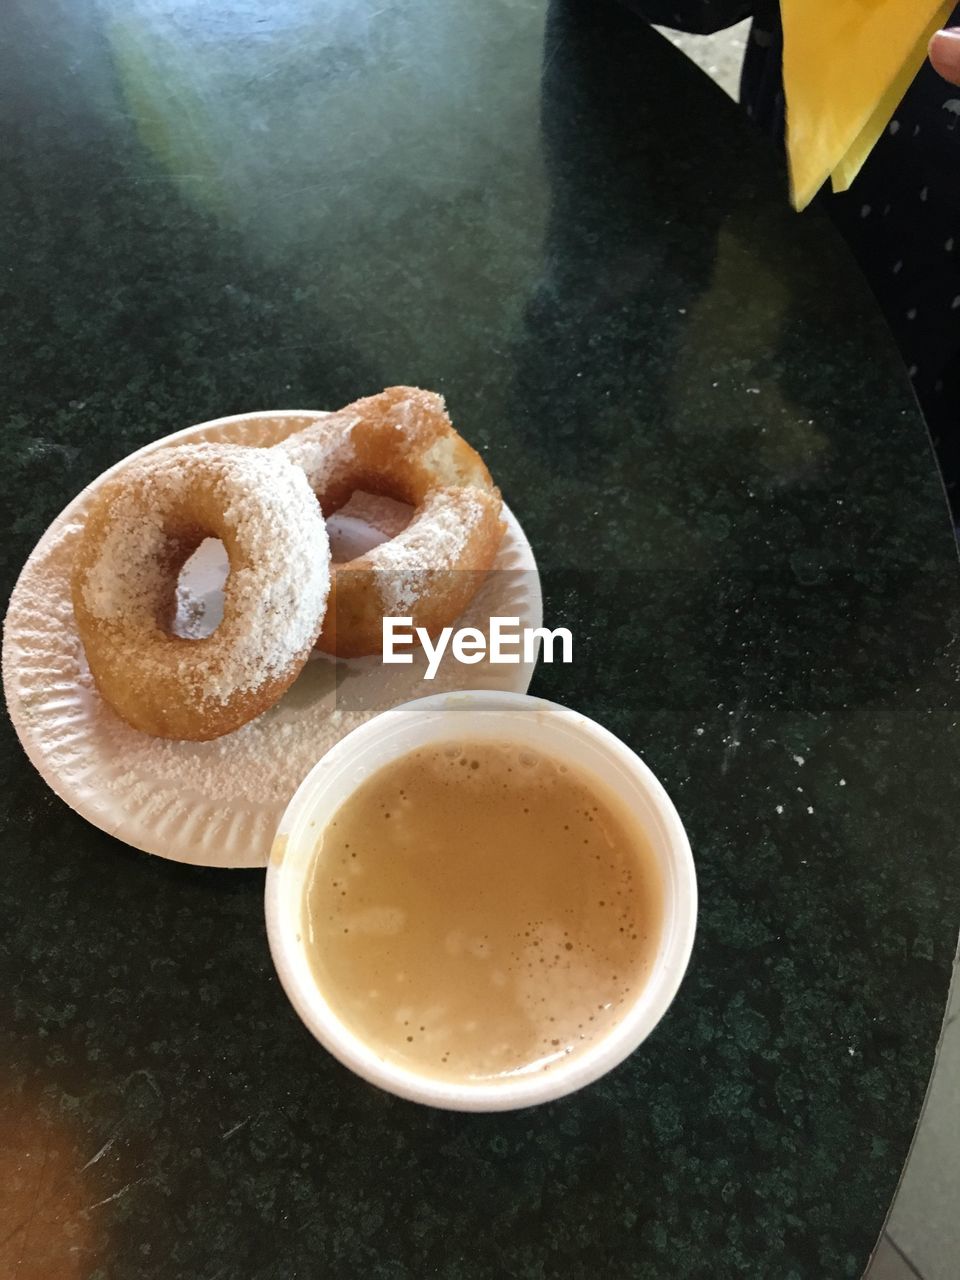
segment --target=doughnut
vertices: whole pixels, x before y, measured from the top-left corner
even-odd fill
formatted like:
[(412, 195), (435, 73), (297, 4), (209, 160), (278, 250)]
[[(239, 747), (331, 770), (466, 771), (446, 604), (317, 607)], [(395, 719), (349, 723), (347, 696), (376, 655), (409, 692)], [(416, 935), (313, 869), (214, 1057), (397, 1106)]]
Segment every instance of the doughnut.
[[(325, 525), (304, 473), (279, 451), (222, 444), (195, 444), (163, 448), (129, 465), (101, 487), (87, 515), (72, 570), (72, 605), (92, 676), (104, 701), (132, 727), (157, 737), (201, 741), (217, 738), (238, 728), (271, 706), (292, 683), (310, 654), (322, 626), (330, 584), (329, 545)], [(191, 640), (171, 633), (179, 571), (187, 559), (206, 537), (221, 538), (229, 560), (222, 623), (207, 637)]]
[(356, 490), (397, 500), (415, 508), (409, 523), (399, 534), (349, 562), (333, 565), (330, 600), (318, 648), (344, 658), (381, 652), (383, 616), (406, 616), (433, 636), (463, 613), (494, 561), (503, 533), (500, 496), (481, 457), (454, 431), (440, 395), (401, 385), (358, 401), (322, 418), (274, 447), (303, 468), (326, 518), (345, 504)]

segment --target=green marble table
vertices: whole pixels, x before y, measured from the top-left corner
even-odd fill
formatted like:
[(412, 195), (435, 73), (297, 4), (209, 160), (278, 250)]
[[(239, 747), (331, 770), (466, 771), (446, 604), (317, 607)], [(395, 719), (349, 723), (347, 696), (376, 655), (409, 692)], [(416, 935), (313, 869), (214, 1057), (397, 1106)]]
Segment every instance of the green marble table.
[(602, 4), (401, 0), (15, 0), (5, 13), (3, 92), (3, 583), (8, 590), (36, 537), (79, 487), (133, 447), (191, 422), (259, 407), (330, 407), (399, 380), (442, 389), (466, 435), (483, 450), (541, 560), (548, 618), (575, 631), (577, 664), (540, 670), (533, 689), (596, 716), (641, 752), (677, 800), (697, 857), (703, 911), (690, 974), (662, 1027), (624, 1066), (577, 1097), (530, 1112), (491, 1117), (434, 1113), (380, 1094), (340, 1069), (310, 1038), (283, 997), (269, 961), (262, 920), (262, 874), (190, 870), (131, 851), (86, 824), (46, 791), (5, 724), (2, 740), (0, 1275), (114, 1280), (347, 1278), (854, 1277), (862, 1272), (898, 1180), (934, 1058), (960, 917), (956, 663), (957, 563), (947, 512), (918, 410), (868, 292), (825, 222), (787, 210), (779, 164), (714, 87), (636, 19)]

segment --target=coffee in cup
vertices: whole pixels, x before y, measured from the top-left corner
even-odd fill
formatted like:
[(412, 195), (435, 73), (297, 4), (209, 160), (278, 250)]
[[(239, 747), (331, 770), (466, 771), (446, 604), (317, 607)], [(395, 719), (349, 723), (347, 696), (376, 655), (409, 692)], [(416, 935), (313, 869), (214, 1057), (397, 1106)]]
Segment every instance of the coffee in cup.
[(645, 831), (629, 808), (599, 776), (540, 751), (496, 739), (431, 743), (394, 759), (367, 778), (335, 811), (320, 834), (304, 890), (302, 931), (312, 973), (333, 1013), (380, 1057), (407, 1069), (449, 1082), (474, 1082), (547, 1071), (605, 1038), (643, 987), (654, 964), (662, 926), (664, 890), (659, 865)]

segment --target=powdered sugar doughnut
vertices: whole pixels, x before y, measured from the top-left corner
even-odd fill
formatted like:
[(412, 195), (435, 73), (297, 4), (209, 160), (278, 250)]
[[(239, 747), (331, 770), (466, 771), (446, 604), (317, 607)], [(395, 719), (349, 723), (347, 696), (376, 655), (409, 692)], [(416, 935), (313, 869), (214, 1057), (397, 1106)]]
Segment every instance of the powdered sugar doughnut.
[[(280, 451), (222, 444), (197, 444), (162, 449), (135, 463), (103, 486), (88, 514), (71, 575), (74, 612), (93, 678), (104, 700), (131, 726), (158, 737), (207, 741), (233, 731), (272, 705), (293, 681), (306, 660), (322, 626), (330, 583), (329, 544), (324, 523), (305, 477)], [(205, 537), (221, 538), (229, 559), (222, 623), (210, 636), (188, 640), (171, 633), (178, 574), (186, 560)]]
[(349, 658), (381, 651), (383, 616), (408, 616), (433, 635), (457, 618), (475, 594), (494, 561), (503, 532), (500, 495), (482, 459), (454, 430), (439, 394), (408, 387), (393, 387), (332, 413), (274, 447), (302, 467), (327, 517), (359, 490), (396, 499), (416, 508), (408, 525), (398, 535), (350, 562), (334, 565), (329, 607), (318, 646), (326, 652)]

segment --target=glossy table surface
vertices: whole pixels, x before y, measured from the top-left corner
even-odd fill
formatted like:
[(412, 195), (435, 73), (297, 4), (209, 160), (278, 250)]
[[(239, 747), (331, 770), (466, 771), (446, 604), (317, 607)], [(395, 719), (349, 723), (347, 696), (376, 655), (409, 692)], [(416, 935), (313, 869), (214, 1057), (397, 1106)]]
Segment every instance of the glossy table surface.
[(435, 1113), (378, 1093), (339, 1068), (310, 1038), (281, 994), (265, 947), (261, 874), (192, 870), (135, 853), (87, 825), (45, 790), (5, 724), (2, 745), (0, 1272), (24, 1277), (257, 1277), (853, 1277), (861, 1274), (899, 1177), (933, 1062), (960, 917), (956, 704), (957, 567), (953, 539), (922, 422), (870, 295), (826, 223), (788, 211), (779, 164), (715, 87), (637, 20), (601, 3), (254, 0), (13, 0), (0, 67), (5, 316), (0, 461), (6, 589), (45, 525), (86, 481), (136, 446), (195, 421), (263, 407), (332, 407), (396, 381), (441, 389), (462, 432), (482, 450), (539, 555), (549, 623), (573, 629), (576, 664), (539, 669), (533, 688), (605, 722), (644, 756), (675, 798), (694, 845), (703, 902), (692, 966), (677, 1001), (653, 1038), (608, 1078), (570, 1100), (503, 1117)]

